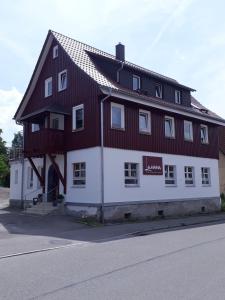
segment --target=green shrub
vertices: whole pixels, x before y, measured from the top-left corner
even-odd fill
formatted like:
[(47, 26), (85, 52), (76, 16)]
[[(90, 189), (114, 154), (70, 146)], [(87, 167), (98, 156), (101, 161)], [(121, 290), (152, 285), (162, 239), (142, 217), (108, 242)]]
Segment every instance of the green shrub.
[(225, 194), (223, 193), (222, 192), (220, 196), (221, 198), (221, 210), (224, 211), (225, 211)]

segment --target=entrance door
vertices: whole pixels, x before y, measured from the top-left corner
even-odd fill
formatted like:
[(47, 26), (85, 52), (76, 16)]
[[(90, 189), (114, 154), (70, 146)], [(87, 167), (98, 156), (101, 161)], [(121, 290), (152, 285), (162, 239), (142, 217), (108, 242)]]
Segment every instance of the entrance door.
[(48, 194), (47, 201), (49, 202), (53, 202), (57, 197), (59, 193), (59, 179), (57, 174), (52, 164), (49, 168), (48, 173)]

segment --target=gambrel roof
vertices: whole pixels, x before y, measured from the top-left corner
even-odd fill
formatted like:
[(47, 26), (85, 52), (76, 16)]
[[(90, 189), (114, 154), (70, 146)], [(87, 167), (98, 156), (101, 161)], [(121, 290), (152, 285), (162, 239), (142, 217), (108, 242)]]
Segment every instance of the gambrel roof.
[[(36, 66), (34, 72), (23, 99), (16, 113), (14, 118), (19, 121), (33, 91), (39, 75), (53, 41), (56, 40), (59, 45), (67, 54), (73, 63), (77, 66), (90, 78), (99, 86), (100, 90), (103, 94), (112, 94), (113, 96), (128, 100), (132, 99), (132, 101), (142, 101), (149, 106), (158, 107), (165, 110), (178, 113), (183, 114), (197, 118), (210, 122), (217, 123), (224, 123), (224, 120), (200, 104), (196, 99), (192, 97), (192, 107), (188, 107), (164, 101), (163, 99), (159, 99), (147, 95), (139, 94), (136, 92), (123, 87), (105, 76), (94, 62), (91, 56), (93, 54), (101, 56), (111, 60), (119, 62), (114, 55), (112, 55), (80, 42), (61, 34), (50, 30), (47, 37)], [(181, 87), (190, 91), (194, 91), (193, 89), (183, 85), (171, 78), (141, 67), (125, 60), (124, 65), (133, 70), (141, 72), (153, 77), (167, 82), (176, 86)]]

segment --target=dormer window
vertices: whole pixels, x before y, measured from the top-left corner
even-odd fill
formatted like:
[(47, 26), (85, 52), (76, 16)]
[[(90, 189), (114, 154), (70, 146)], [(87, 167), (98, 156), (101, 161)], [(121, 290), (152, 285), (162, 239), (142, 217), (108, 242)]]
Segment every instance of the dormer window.
[(57, 45), (53, 47), (53, 59), (57, 58), (58, 56), (58, 45)]
[(155, 96), (158, 98), (162, 98), (162, 85), (160, 84), (156, 84), (155, 89)]
[(45, 97), (48, 97), (52, 95), (52, 77), (50, 77), (46, 79), (45, 82)]
[(175, 103), (177, 104), (181, 104), (181, 92), (179, 90), (175, 90)]
[(67, 87), (67, 70), (65, 70), (61, 72), (58, 75), (58, 91), (61, 91), (66, 89)]
[(200, 128), (201, 142), (203, 144), (207, 144), (209, 143), (208, 134), (208, 126), (201, 124)]
[(140, 89), (140, 77), (136, 75), (133, 75), (133, 90), (135, 91)]

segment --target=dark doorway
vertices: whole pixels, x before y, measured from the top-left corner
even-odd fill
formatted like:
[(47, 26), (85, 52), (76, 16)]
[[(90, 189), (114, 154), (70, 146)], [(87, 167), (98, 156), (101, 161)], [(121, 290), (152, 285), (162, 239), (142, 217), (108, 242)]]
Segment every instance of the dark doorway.
[(59, 178), (52, 164), (49, 168), (48, 173), (48, 195), (47, 200), (48, 202), (52, 202), (55, 201), (59, 193)]

